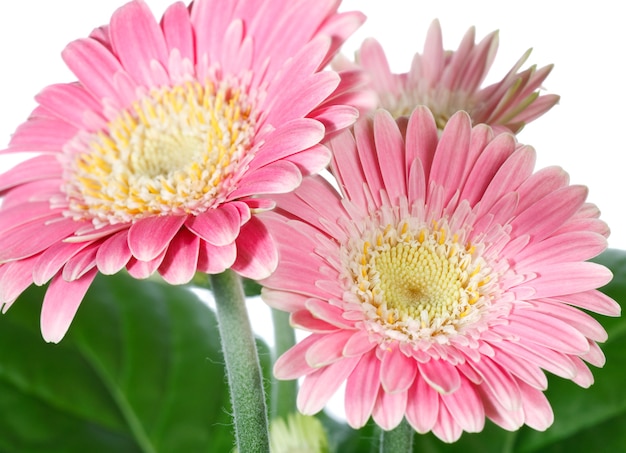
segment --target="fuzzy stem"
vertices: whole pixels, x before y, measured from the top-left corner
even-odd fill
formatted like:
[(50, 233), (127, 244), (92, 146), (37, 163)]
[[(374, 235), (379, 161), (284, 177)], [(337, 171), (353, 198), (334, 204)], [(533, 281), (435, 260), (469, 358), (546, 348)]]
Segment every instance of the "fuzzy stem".
[(232, 402), (236, 441), (239, 453), (269, 453), (269, 436), (267, 412), (260, 363), (255, 341), (245, 304), (245, 298), (240, 277), (230, 269), (221, 274), (211, 275), (210, 280), (217, 308), (217, 317)]
[(403, 421), (394, 429), (390, 431), (385, 431), (381, 430), (380, 443), (380, 453), (409, 453), (413, 451), (412, 447), (414, 432), (412, 428), (404, 418)]
[[(274, 379), (272, 386), (272, 418), (280, 417), (285, 419), (290, 414), (296, 412), (297, 380), (291, 380), (283, 381)], [(296, 344), (295, 333), (289, 322), (289, 313), (276, 309), (272, 309), (272, 317), (274, 328), (275, 352), (274, 361), (289, 349)]]

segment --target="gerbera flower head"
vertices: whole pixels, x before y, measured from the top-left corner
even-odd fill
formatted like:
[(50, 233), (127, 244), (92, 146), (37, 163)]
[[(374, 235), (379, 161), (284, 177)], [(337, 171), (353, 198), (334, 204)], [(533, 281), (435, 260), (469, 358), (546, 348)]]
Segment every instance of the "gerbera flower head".
[(475, 28), (469, 28), (456, 51), (446, 51), (443, 46), (440, 23), (435, 19), (428, 30), (423, 53), (415, 53), (410, 70), (406, 73), (392, 73), (382, 46), (373, 38), (367, 39), (356, 53), (356, 62), (350, 62), (343, 56), (338, 56), (333, 63), (335, 68), (362, 68), (370, 77), (370, 86), (378, 95), (379, 107), (389, 110), (395, 117), (408, 116), (417, 105), (426, 105), (432, 110), (440, 130), (455, 112), (462, 110), (469, 112), (473, 124), (485, 123), (500, 131), (519, 132), (525, 124), (544, 114), (558, 102), (559, 95), (539, 95), (541, 85), (551, 71), (552, 64), (539, 69), (535, 66), (519, 71), (531, 53), (529, 49), (500, 81), (486, 87), (481, 87), (495, 58), (498, 45), (498, 33), (494, 31), (477, 44), (475, 40)]
[(420, 107), (405, 121), (396, 123), (387, 111), (378, 111), (372, 120), (360, 120), (351, 131), (330, 140), (334, 155), (332, 168), (342, 195), (323, 177), (309, 177), (295, 193), (277, 196), (277, 209), (262, 216), (276, 237), (290, 237), (279, 245), (280, 261), (276, 272), (264, 281), (263, 298), (271, 306), (290, 312), (292, 324), (311, 333), (276, 361), (274, 372), (278, 379), (304, 378), (297, 399), (299, 410), (308, 415), (319, 411), (344, 382), (347, 423), (358, 429), (371, 417), (385, 430), (396, 427), (404, 417), (420, 433), (431, 431), (447, 443), (455, 440), (464, 432), (481, 432), (486, 417), (509, 431), (526, 424), (541, 431), (550, 425), (554, 416), (543, 392), (547, 387), (546, 370), (587, 388), (594, 379), (585, 362), (601, 367), (605, 359), (597, 344), (607, 339), (603, 326), (579, 308), (613, 316), (619, 315), (619, 305), (595, 289), (612, 279), (609, 269), (586, 260), (605, 250), (608, 231), (595, 206), (586, 202), (587, 188), (568, 184), (567, 173), (555, 166), (533, 173), (535, 154), (531, 147), (519, 145), (512, 134), (495, 134), (486, 124), (473, 127), (466, 112), (455, 113), (439, 136), (435, 119), (427, 107)]
[(361, 82), (356, 72), (343, 79), (334, 71), (322, 71), (343, 41), (363, 22), (361, 13), (338, 13), (336, 0), (316, 1), (243, 0), (224, 2), (197, 0), (188, 7), (179, 2), (169, 6), (159, 23), (142, 0), (135, 0), (116, 10), (109, 25), (96, 29), (89, 37), (70, 43), (62, 55), (78, 81), (46, 87), (36, 98), (39, 105), (28, 120), (17, 129), (6, 152), (32, 151), (41, 153), (0, 176), (0, 194), (5, 195), (0, 214), (0, 300), (5, 310), (28, 285), (51, 282), (43, 304), (41, 324), (45, 340), (59, 341), (65, 333), (84, 294), (98, 271), (112, 275), (125, 267), (134, 277), (144, 278), (156, 271), (173, 284), (189, 282), (195, 272), (218, 273), (230, 268), (249, 278), (264, 278), (276, 267), (276, 247), (255, 213), (273, 207), (271, 199), (257, 195), (290, 191), (300, 183), (302, 175), (318, 171), (328, 163), (331, 154), (319, 143), (327, 134), (353, 124), (362, 99), (355, 88)]

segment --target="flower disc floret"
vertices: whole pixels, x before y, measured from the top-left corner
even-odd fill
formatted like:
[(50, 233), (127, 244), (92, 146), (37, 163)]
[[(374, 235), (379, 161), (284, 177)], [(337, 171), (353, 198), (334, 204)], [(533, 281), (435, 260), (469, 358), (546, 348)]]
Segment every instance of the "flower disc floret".
[(465, 232), (450, 234), (449, 227), (445, 222), (426, 224), (416, 218), (407, 218), (396, 224), (376, 225), (376, 219), (369, 220), (372, 225), (360, 238), (351, 238), (347, 245), (341, 248), (346, 271), (344, 278), (347, 283), (347, 290), (357, 295), (367, 319), (368, 330), (383, 335), (382, 343), (401, 341), (408, 344), (462, 332), (464, 324), (476, 321), (482, 308), (489, 305), (497, 286), (497, 276), (490, 275), (490, 268), (471, 243), (464, 240)]
[(254, 112), (255, 101), (234, 83), (229, 81), (200, 83), (192, 80), (182, 85), (156, 90), (134, 102), (131, 108), (123, 111), (101, 131), (87, 135), (79, 135), (67, 145), (65, 163), (65, 191), (69, 199), (68, 215), (77, 220), (92, 220), (99, 225), (132, 222), (142, 218), (158, 215), (198, 215), (224, 202), (236, 186), (247, 165), (253, 157), (256, 118)]

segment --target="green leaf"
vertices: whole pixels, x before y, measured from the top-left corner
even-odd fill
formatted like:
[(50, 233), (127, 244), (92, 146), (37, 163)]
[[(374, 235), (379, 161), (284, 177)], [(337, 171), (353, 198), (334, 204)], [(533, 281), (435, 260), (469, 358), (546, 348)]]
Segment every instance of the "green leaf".
[(0, 321), (0, 451), (39, 452), (119, 452), (230, 451), (233, 444), (228, 397), (214, 313), (193, 293), (184, 287), (173, 287), (150, 281), (137, 281), (122, 274), (114, 277), (98, 277), (87, 294), (65, 339), (58, 345), (45, 344), (39, 331), (39, 314), (45, 288), (30, 287)]

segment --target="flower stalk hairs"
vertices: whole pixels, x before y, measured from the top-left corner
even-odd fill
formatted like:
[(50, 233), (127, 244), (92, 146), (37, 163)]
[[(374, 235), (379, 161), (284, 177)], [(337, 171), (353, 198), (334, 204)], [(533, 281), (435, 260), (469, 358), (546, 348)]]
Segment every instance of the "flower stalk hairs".
[(543, 431), (554, 421), (551, 407), (543, 393), (547, 386), (544, 369), (587, 388), (594, 381), (586, 363), (602, 367), (605, 359), (596, 342), (606, 341), (606, 333), (599, 323), (579, 308), (617, 317), (621, 310), (615, 302), (595, 289), (611, 280), (611, 272), (603, 266), (585, 261), (605, 250), (608, 229), (595, 206), (586, 202), (587, 188), (569, 184), (566, 172), (554, 166), (534, 173), (535, 152), (531, 147), (519, 145), (511, 134), (496, 135), (487, 125), (472, 126), (468, 113), (455, 113), (439, 135), (436, 120), (429, 108), (418, 107), (404, 128), (400, 128), (387, 111), (378, 111), (372, 119), (359, 120), (353, 130), (332, 139), (333, 170), (342, 194), (321, 177), (308, 178), (293, 194), (277, 195), (277, 209), (262, 216), (276, 236), (293, 238), (279, 243), (280, 260), (276, 272), (263, 281), (263, 298), (269, 305), (291, 313), (291, 324), (311, 333), (275, 362), (274, 373), (280, 379), (304, 378), (297, 399), (298, 408), (307, 415), (319, 412), (342, 383), (346, 383), (345, 412), (349, 425), (362, 428), (370, 417), (386, 431), (397, 427), (404, 418), (419, 433), (431, 431), (445, 442), (454, 442), (464, 432), (482, 431), (486, 417), (508, 431), (525, 424)]

